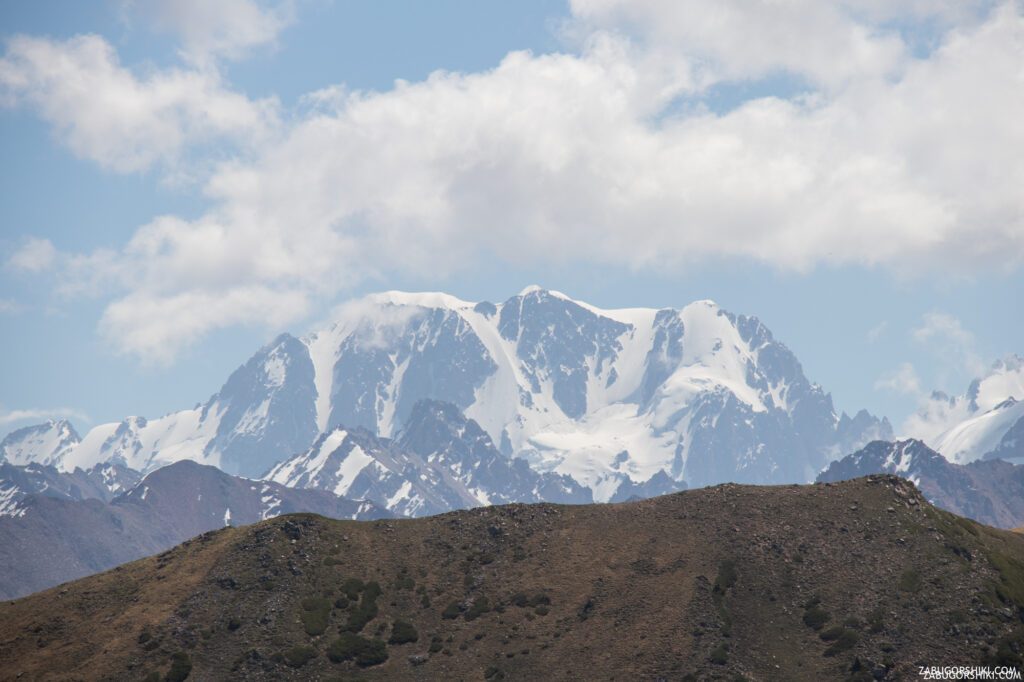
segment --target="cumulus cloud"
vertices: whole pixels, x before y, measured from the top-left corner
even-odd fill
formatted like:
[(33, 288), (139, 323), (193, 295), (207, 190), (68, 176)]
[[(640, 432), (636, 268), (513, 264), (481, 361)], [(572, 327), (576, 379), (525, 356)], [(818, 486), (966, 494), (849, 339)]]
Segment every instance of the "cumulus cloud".
[(8, 257), (7, 266), (15, 271), (37, 273), (50, 269), (54, 264), (57, 258), (57, 250), (49, 239), (41, 238), (29, 238), (15, 251)]
[[(576, 262), (641, 269), (675, 268), (727, 257), (799, 272), (830, 265), (876, 266), (909, 273), (1019, 268), (1024, 257), (1024, 130), (1016, 119), (1024, 107), (1020, 46), (1024, 41), (1024, 11), (1013, 1), (985, 10), (986, 3), (845, 1), (776, 3), (768, 13), (756, 3), (579, 0), (573, 3), (572, 50), (553, 54), (511, 53), (492, 69), (475, 73), (436, 72), (420, 83), (400, 82), (385, 92), (357, 92), (329, 84), (303, 101), (308, 107), (254, 152), (217, 166), (204, 187), (212, 207), (197, 219), (163, 216), (140, 228), (123, 248), (75, 257), (62, 287), (116, 292), (101, 327), (125, 351), (168, 358), (183, 346), (224, 325), (291, 318), (361, 281), (394, 272), (433, 279), (495, 258), (531, 266)], [(171, 133), (169, 150), (123, 142), (133, 136), (88, 134), (110, 130), (117, 115), (36, 104), (71, 141), (99, 160), (135, 168), (175, 154), (185, 142)], [(242, 120), (257, 128), (267, 119), (259, 105), (226, 90), (204, 70), (156, 74), (166, 78), (188, 78), (215, 96), (201, 105), (183, 95), (155, 111), (155, 126), (169, 116), (172, 132), (190, 129), (193, 120)], [(803, 85), (797, 97), (754, 97), (717, 112), (706, 103), (714, 88), (753, 82), (786, 73)], [(12, 69), (26, 59), (8, 55), (0, 79), (23, 98), (36, 91), (39, 69)], [(144, 89), (154, 87), (125, 72), (92, 38), (90, 63)], [(902, 27), (929, 27), (936, 39), (923, 50)], [(220, 97), (233, 116), (202, 116)], [(198, 130), (230, 135), (238, 126), (209, 124)], [(174, 322), (146, 311), (173, 310)], [(66, 79), (43, 90), (61, 92)]]
[(86, 35), (63, 41), (25, 36), (12, 37), (0, 62), (0, 102), (31, 107), (54, 128), (60, 139), (77, 155), (119, 172), (141, 171), (159, 163), (173, 163), (189, 148), (201, 143), (216, 144), (226, 140), (236, 144), (255, 144), (265, 142), (277, 119), (277, 102), (272, 99), (253, 101), (239, 93), (228, 90), (215, 70), (170, 68), (137, 75), (121, 65), (113, 47), (100, 36)]
[(903, 363), (896, 370), (886, 373), (876, 381), (875, 388), (886, 390), (902, 394), (915, 395), (920, 395), (921, 391), (921, 382), (914, 367), (911, 363)]
[(215, 58), (239, 59), (255, 48), (275, 44), (279, 33), (294, 20), (294, 11), (291, 1), (272, 4), (245, 0), (122, 0), (126, 17), (138, 16), (149, 22), (158, 30), (171, 33), (180, 38), (182, 55), (191, 62), (204, 64)]

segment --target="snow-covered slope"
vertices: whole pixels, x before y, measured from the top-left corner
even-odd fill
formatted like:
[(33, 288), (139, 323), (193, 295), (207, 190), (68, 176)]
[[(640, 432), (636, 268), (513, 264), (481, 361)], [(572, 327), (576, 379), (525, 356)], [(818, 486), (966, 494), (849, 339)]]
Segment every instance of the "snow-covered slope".
[(450, 402), (478, 424), (504, 455), (524, 457), (537, 472), (569, 476), (604, 501), (631, 492), (734, 481), (763, 483), (811, 480), (827, 462), (875, 438), (890, 438), (889, 424), (863, 413), (853, 418), (837, 414), (828, 395), (805, 377), (798, 361), (756, 318), (734, 315), (705, 300), (678, 309), (602, 309), (532, 286), (501, 304), (467, 302), (445, 294), (388, 292), (369, 296), (343, 307), (334, 325), (300, 339), (283, 334), (236, 371), (218, 393), (201, 406), (154, 420), (134, 418), (92, 429), (78, 445), (54, 459), (63, 470), (113, 459), (146, 472), (177, 459), (191, 459), (249, 476), (258, 476), (295, 453), (306, 452), (342, 427), (349, 434), (361, 426), (371, 435), (393, 438), (405, 428), (414, 405), (425, 398)]
[(101, 463), (88, 470), (76, 469), (72, 472), (63, 472), (50, 465), (32, 463), (25, 465), (18, 465), (0, 462), (0, 516), (21, 516), (25, 510), (21, 502), (30, 495), (41, 495), (62, 499), (75, 500), (94, 499), (109, 501), (136, 485), (141, 477), (138, 472), (114, 463)]
[(79, 444), (81, 438), (67, 420), (50, 420), (44, 423), (19, 429), (8, 434), (0, 444), (0, 461), (16, 465), (22, 465), (33, 463), (44, 465), (51, 465), (61, 461), (67, 454)]
[(906, 429), (910, 434), (921, 439), (953, 462), (964, 463), (983, 458), (1024, 459), (1024, 358), (1013, 355), (995, 363), (985, 376), (973, 381), (965, 394), (951, 397), (941, 393), (933, 394), (922, 410), (908, 421)]
[(309, 449), (279, 464), (267, 474), (266, 479), (292, 487), (321, 489), (345, 496), (372, 500), (397, 515), (418, 516), (489, 504), (547, 501), (565, 503), (585, 503), (593, 501), (590, 492), (567, 476), (533, 471), (525, 460), (505, 457), (495, 447), (489, 436), (472, 420), (468, 419), (453, 405), (424, 399), (414, 406), (405, 427), (397, 440), (376, 436), (363, 427), (337, 427), (321, 436)]

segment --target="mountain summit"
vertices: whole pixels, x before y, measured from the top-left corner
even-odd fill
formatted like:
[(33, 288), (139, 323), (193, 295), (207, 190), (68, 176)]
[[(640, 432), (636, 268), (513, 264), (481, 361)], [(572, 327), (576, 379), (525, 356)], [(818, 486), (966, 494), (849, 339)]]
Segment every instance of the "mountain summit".
[(373, 436), (394, 438), (407, 427), (415, 405), (424, 399), (449, 402), (475, 422), (505, 456), (525, 459), (535, 472), (570, 477), (599, 501), (618, 499), (627, 491), (704, 485), (727, 481), (769, 483), (809, 481), (831, 460), (877, 438), (891, 438), (890, 424), (864, 413), (852, 418), (837, 413), (828, 394), (806, 377), (796, 357), (757, 318), (729, 313), (710, 301), (699, 301), (678, 309), (602, 309), (538, 287), (530, 287), (502, 303), (468, 302), (443, 293), (385, 292), (343, 305), (334, 324), (300, 339), (283, 333), (230, 376), (220, 391), (200, 406), (153, 420), (135, 417), (94, 428), (79, 443), (58, 452), (32, 447), (28, 441), (4, 443), (22, 459), (48, 458), (65, 471), (113, 459), (144, 472), (178, 459), (191, 459), (250, 477), (259, 476), (295, 453), (302, 453), (339, 427), (351, 432), (360, 428)]

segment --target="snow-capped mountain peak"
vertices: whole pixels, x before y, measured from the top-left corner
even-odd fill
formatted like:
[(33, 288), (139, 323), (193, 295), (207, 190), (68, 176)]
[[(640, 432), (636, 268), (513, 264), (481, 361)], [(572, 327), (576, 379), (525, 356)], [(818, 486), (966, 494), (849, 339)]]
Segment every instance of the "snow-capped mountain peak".
[(49, 420), (41, 424), (22, 428), (14, 431), (7, 435), (0, 444), (0, 462), (5, 461), (15, 465), (24, 465), (32, 462), (45, 465), (50, 465), (58, 462), (82, 440), (71, 424), (66, 420), (60, 420)]
[(936, 392), (926, 403), (919, 412), (908, 420), (905, 430), (912, 435), (921, 439), (953, 462), (964, 463), (983, 458), (1001, 458), (1011, 460), (1024, 459), (1024, 357), (1011, 355), (996, 362), (985, 375), (974, 380), (963, 395), (951, 396)]
[[(137, 419), (93, 428), (81, 443), (60, 457), (62, 469), (116, 459), (144, 472), (177, 459), (191, 459), (248, 476), (258, 476), (296, 453), (305, 453), (342, 425), (348, 437), (392, 439), (406, 432), (415, 405), (424, 400), (446, 401), (476, 424), (505, 458), (523, 458), (536, 473), (571, 477), (575, 485), (589, 488), (597, 500), (615, 499), (622, 491), (650, 490), (652, 485), (699, 485), (723, 481), (774, 482), (809, 480), (830, 459), (856, 448), (868, 437), (888, 437), (888, 424), (865, 414), (853, 419), (837, 414), (827, 393), (806, 378), (798, 360), (757, 318), (731, 314), (712, 301), (698, 301), (677, 309), (629, 308), (606, 310), (533, 285), (501, 303), (471, 302), (443, 293), (383, 292), (339, 306), (333, 323), (300, 339), (283, 333), (232, 374), (219, 392), (199, 407), (148, 421)], [(483, 499), (470, 491), (460, 499)], [(500, 497), (497, 491), (486, 491), (487, 499)]]

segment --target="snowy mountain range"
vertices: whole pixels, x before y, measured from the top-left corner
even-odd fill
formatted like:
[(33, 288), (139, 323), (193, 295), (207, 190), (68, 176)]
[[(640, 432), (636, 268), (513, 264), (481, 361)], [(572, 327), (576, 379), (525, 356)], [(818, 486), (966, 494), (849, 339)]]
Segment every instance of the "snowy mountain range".
[(966, 463), (980, 459), (1024, 460), (1024, 358), (1012, 355), (995, 363), (985, 375), (974, 380), (963, 395), (949, 396), (941, 392), (934, 392), (920, 412), (909, 420), (906, 430), (954, 463)]
[[(63, 471), (86, 470), (102, 462), (117, 462), (145, 473), (177, 460), (189, 459), (252, 478), (264, 475), (299, 486), (315, 479), (334, 489), (377, 491), (398, 508), (427, 510), (534, 495), (592, 499), (603, 502), (637, 494), (732, 481), (755, 483), (807, 482), (832, 460), (872, 440), (891, 438), (891, 425), (862, 411), (853, 417), (837, 413), (828, 394), (806, 378), (796, 357), (756, 318), (728, 313), (710, 301), (699, 301), (678, 309), (600, 309), (556, 292), (531, 287), (501, 304), (467, 302), (445, 294), (391, 292), (369, 296), (342, 307), (334, 324), (300, 339), (283, 333), (232, 374), (218, 393), (194, 408), (151, 420), (137, 417), (95, 427), (80, 440), (66, 422), (55, 422), (10, 434), (0, 447), (8, 461), (50, 463)], [(475, 425), (469, 440), (487, 434), (491, 447), (476, 446), (490, 458), (485, 472), (471, 475), (465, 467), (435, 466), (409, 429), (415, 406), (424, 399), (454, 404), (453, 422)], [(378, 464), (362, 471), (363, 480), (325, 479), (321, 459), (356, 444)], [(446, 479), (428, 495), (412, 476), (394, 473), (409, 468)], [(398, 446), (406, 460), (383, 454)]]

